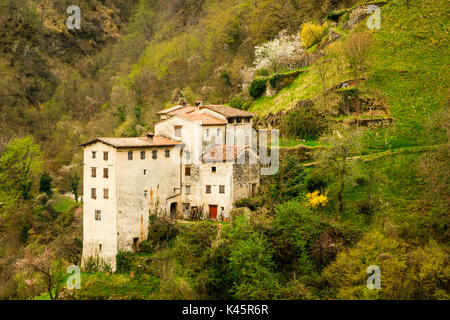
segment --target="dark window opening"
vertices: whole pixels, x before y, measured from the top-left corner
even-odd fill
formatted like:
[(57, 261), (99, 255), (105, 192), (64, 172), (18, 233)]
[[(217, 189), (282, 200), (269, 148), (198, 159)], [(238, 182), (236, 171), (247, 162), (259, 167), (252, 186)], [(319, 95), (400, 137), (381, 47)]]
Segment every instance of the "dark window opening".
[(166, 149), (168, 150), (165, 150), (165, 157), (168, 158), (170, 157), (170, 150)]
[(216, 173), (217, 172), (217, 168), (216, 167), (212, 167), (211, 170), (212, 173)]
[(130, 151), (128, 153), (128, 160), (133, 160), (133, 153), (134, 152)]
[(96, 193), (96, 189), (95, 188), (91, 188), (91, 197), (92, 199), (96, 199), (97, 198)]
[(103, 158), (106, 162), (108, 159), (108, 154), (109, 156), (108, 152), (103, 152)]
[(95, 178), (96, 176), (96, 168), (91, 168), (91, 177)]
[(153, 150), (152, 153), (152, 157), (153, 159), (157, 159), (157, 154), (158, 154), (157, 150)]
[(146, 152), (145, 151), (141, 151), (140, 153), (140, 157), (143, 161), (146, 157)]
[(109, 178), (109, 173), (108, 168), (104, 168), (103, 171), (103, 178)]
[(101, 210), (95, 210), (95, 220), (97, 221), (101, 221)]
[(191, 174), (191, 168), (189, 167), (185, 167), (185, 176), (190, 176)]
[(104, 190), (103, 188), (103, 197), (104, 199), (108, 199), (109, 197), (109, 189), (105, 188)]
[(224, 194), (225, 192), (225, 185), (220, 185), (219, 188), (219, 193)]
[(96, 157), (96, 151), (92, 151), (92, 158), (95, 159)]
[(206, 193), (209, 194), (211, 193), (211, 185), (206, 185)]

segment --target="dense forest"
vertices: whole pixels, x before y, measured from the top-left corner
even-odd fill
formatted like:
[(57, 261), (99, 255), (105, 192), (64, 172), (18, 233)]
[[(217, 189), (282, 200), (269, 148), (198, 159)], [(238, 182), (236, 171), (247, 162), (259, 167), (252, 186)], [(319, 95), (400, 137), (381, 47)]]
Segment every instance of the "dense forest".
[[(445, 0), (388, 0), (384, 1), (326, 0), (87, 0), (83, 2), (60, 0), (0, 0), (0, 299), (450, 299), (449, 235), (450, 207), (449, 136), (450, 132), (448, 4)], [(280, 168), (276, 175), (263, 178), (258, 196), (236, 202), (231, 223), (205, 221), (177, 222), (152, 216), (148, 240), (141, 243), (139, 253), (121, 252), (117, 257), (118, 270), (114, 273), (95, 264), (82, 272), (82, 289), (70, 291), (65, 285), (67, 265), (80, 265), (82, 242), (82, 151), (79, 144), (98, 136), (135, 137), (153, 129), (157, 111), (175, 105), (182, 99), (191, 104), (200, 98), (210, 104), (225, 104), (257, 114), (257, 127), (280, 129)], [(378, 265), (382, 271), (380, 291), (366, 288), (367, 266)], [(66, 27), (67, 7), (74, 3), (81, 8), (81, 30)], [(369, 28), (375, 8), (380, 8), (380, 28)]]

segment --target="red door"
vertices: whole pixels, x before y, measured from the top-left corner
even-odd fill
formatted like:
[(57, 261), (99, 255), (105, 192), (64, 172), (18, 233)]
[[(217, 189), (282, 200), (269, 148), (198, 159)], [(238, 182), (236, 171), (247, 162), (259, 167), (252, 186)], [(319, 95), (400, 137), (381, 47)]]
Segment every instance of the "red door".
[(210, 205), (209, 207), (210, 219), (213, 220), (217, 220), (217, 207), (218, 209), (217, 205)]

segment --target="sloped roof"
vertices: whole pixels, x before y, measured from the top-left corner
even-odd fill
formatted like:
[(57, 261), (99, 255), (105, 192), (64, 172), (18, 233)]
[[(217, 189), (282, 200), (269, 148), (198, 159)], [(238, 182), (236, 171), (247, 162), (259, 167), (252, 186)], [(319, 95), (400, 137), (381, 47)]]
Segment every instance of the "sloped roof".
[(225, 125), (228, 123), (227, 122), (204, 113), (187, 113), (189, 114), (184, 114), (178, 115), (182, 118), (193, 121), (197, 121), (201, 122), (202, 125)]
[(215, 145), (205, 152), (202, 156), (203, 161), (208, 162), (215, 162), (232, 161), (236, 159), (243, 151), (249, 148), (248, 146), (226, 145)]
[(170, 108), (165, 109), (158, 112), (156, 113), (160, 115), (163, 114), (167, 114), (171, 112), (175, 111), (181, 108), (185, 108), (186, 106), (181, 105), (178, 105), (174, 106)]
[(154, 136), (152, 140), (147, 137), (131, 138), (114, 138), (100, 137), (80, 145), (81, 146), (86, 146), (93, 143), (100, 142), (104, 143), (113, 147), (119, 148), (136, 147), (155, 147), (174, 146), (182, 143), (167, 138), (158, 136)]
[(216, 112), (228, 118), (231, 117), (253, 117), (256, 115), (255, 114), (242, 110), (222, 105), (206, 105), (201, 107), (202, 109), (206, 108)]
[(185, 107), (177, 109), (176, 110), (165, 113), (163, 113), (169, 115), (173, 116), (177, 115), (186, 114), (193, 112), (197, 109), (196, 108), (192, 106), (185, 106)]

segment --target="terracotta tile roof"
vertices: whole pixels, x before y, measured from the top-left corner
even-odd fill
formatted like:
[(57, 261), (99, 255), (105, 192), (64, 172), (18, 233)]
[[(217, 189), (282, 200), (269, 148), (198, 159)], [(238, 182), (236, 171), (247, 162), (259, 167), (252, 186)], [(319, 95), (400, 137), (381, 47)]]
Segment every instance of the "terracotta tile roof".
[(160, 115), (162, 114), (166, 114), (172, 112), (181, 108), (182, 108), (186, 107), (181, 105), (177, 105), (175, 106), (174, 106), (170, 108), (165, 109), (158, 112), (156, 113)]
[(245, 150), (249, 148), (248, 146), (239, 146), (233, 145), (235, 146), (221, 145), (216, 145), (207, 151), (202, 155), (203, 161), (208, 162), (216, 162), (231, 161), (235, 159)]
[(202, 125), (225, 125), (228, 123), (227, 122), (204, 113), (190, 113), (188, 114), (184, 114), (178, 115), (182, 118), (187, 119), (193, 121), (197, 121), (201, 122)]
[(98, 142), (102, 142), (113, 147), (119, 148), (134, 147), (148, 147), (175, 146), (181, 143), (164, 137), (154, 136), (152, 140), (147, 137), (125, 138), (109, 138), (101, 137), (90, 141), (80, 145), (81, 146), (86, 146), (90, 144)]
[(228, 118), (231, 117), (253, 117), (256, 115), (255, 114), (242, 110), (222, 105), (206, 105), (201, 107), (202, 109), (206, 108), (216, 112), (225, 116)]
[(183, 114), (192, 112), (196, 110), (196, 107), (192, 106), (184, 106), (179, 105), (157, 112), (158, 115), (171, 115), (171, 116)]

